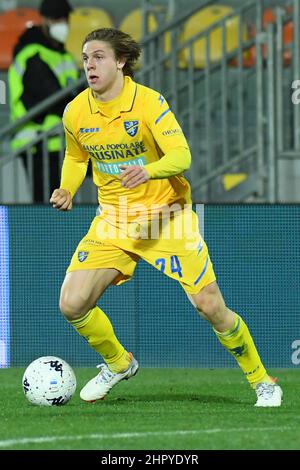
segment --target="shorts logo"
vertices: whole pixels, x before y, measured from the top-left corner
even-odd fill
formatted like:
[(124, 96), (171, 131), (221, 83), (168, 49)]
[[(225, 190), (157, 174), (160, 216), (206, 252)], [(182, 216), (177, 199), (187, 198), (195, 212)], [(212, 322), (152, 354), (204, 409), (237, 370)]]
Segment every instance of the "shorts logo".
[(81, 251), (79, 252), (78, 253), (78, 258), (79, 262), (81, 262), (85, 261), (88, 256), (89, 252), (85, 251)]
[(138, 129), (138, 125), (139, 121), (124, 121), (124, 127), (126, 131), (129, 136), (134, 137), (137, 133)]

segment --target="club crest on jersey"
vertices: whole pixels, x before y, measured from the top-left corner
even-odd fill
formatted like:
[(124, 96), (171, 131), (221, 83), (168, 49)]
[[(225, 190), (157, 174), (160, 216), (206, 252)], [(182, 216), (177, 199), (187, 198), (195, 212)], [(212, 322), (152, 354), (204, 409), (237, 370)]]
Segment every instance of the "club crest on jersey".
[(124, 127), (126, 131), (129, 136), (134, 137), (137, 133), (138, 129), (138, 125), (139, 121), (124, 121)]
[(81, 262), (85, 261), (88, 256), (89, 252), (85, 251), (81, 251), (79, 252), (78, 253), (78, 258), (79, 262)]

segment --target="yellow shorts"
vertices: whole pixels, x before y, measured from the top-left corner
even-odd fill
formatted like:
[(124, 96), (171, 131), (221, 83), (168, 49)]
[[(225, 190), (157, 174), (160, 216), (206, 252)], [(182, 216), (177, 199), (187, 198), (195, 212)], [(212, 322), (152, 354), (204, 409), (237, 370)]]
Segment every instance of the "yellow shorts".
[(100, 216), (95, 217), (86, 236), (80, 241), (68, 267), (67, 272), (105, 268), (113, 268), (119, 271), (120, 275), (115, 279), (114, 284), (119, 284), (131, 278), (134, 272), (137, 262), (141, 258), (171, 278), (177, 280), (188, 294), (196, 294), (205, 286), (211, 283), (216, 279), (206, 244), (199, 233), (197, 214), (191, 211), (180, 211), (166, 220), (140, 224), (127, 224), (125, 229), (113, 227)]

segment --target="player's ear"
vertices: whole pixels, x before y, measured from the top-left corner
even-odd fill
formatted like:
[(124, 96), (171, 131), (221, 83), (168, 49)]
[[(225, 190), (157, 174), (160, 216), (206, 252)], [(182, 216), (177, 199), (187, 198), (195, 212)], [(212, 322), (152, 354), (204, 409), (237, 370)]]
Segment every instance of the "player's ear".
[(122, 58), (117, 59), (117, 66), (118, 70), (122, 70), (125, 65), (126, 61), (125, 57), (120, 57)]

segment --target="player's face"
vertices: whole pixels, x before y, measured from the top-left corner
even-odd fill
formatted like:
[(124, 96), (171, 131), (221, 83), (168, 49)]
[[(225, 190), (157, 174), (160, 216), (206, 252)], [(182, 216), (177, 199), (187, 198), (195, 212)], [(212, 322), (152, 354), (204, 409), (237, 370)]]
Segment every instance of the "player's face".
[(83, 47), (83, 60), (84, 68), (87, 80), (91, 89), (98, 93), (104, 93), (111, 88), (117, 79), (118, 74), (122, 73), (122, 69), (124, 62), (116, 59), (114, 51), (108, 42), (102, 41), (94, 40), (86, 43)]

